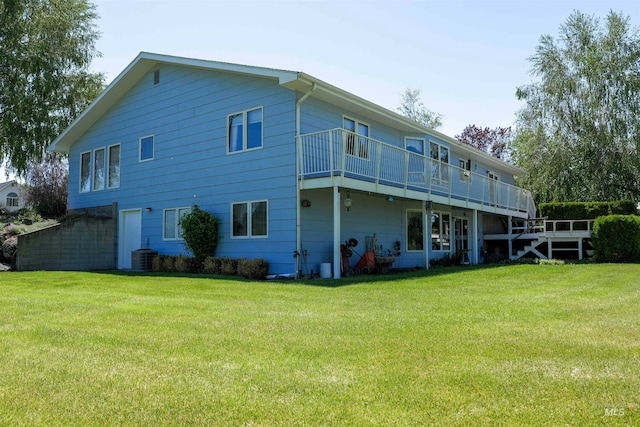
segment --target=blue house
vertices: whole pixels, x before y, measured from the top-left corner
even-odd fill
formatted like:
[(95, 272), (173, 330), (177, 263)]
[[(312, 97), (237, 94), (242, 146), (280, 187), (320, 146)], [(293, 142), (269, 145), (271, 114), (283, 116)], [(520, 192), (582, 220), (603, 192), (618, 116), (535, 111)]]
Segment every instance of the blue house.
[(149, 247), (164, 255), (186, 253), (177, 220), (195, 204), (219, 217), (221, 236), (216, 256), (267, 258), (272, 275), (328, 270), (337, 278), (347, 271), (341, 255), (351, 238), (351, 268), (368, 250), (396, 268), (428, 267), (431, 260), (461, 252), (468, 263), (480, 263), (492, 244), (483, 237), (505, 231), (513, 219), (535, 218), (535, 207), (529, 191), (514, 186), (514, 179), (522, 170), (305, 73), (146, 53), (141, 53), (53, 143), (49, 151), (69, 154), (69, 209), (81, 209), (118, 203), (118, 269), (131, 268), (131, 251)]

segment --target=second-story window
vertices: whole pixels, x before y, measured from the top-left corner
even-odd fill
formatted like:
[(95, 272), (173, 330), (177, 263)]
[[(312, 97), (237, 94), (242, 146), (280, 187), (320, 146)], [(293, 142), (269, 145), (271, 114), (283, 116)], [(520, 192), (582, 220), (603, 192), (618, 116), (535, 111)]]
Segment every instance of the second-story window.
[(105, 188), (105, 148), (95, 149), (94, 154), (93, 181), (93, 191), (102, 190)]
[(343, 117), (343, 128), (350, 132), (345, 132), (345, 136), (344, 140), (345, 144), (345, 152), (350, 155), (366, 159), (369, 159), (369, 125), (357, 121), (346, 117)]
[(154, 157), (154, 135), (150, 135), (140, 138), (140, 155), (139, 160), (142, 161), (152, 160)]
[(251, 109), (228, 115), (228, 127), (227, 131), (228, 139), (227, 143), (228, 153), (232, 153), (245, 151), (262, 148), (263, 144), (263, 107)]
[(449, 181), (449, 169), (447, 165), (449, 162), (449, 151), (448, 147), (439, 144), (432, 141), (430, 144), (430, 157), (437, 161), (432, 163), (432, 176), (434, 184), (439, 185), (446, 185)]

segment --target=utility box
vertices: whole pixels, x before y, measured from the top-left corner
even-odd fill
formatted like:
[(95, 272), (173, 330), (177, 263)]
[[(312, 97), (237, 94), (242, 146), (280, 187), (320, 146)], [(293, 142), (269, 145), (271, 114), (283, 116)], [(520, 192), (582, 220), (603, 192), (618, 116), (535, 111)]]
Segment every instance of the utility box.
[(153, 258), (158, 255), (158, 251), (150, 249), (140, 249), (132, 251), (131, 265), (131, 269), (135, 271), (151, 271)]

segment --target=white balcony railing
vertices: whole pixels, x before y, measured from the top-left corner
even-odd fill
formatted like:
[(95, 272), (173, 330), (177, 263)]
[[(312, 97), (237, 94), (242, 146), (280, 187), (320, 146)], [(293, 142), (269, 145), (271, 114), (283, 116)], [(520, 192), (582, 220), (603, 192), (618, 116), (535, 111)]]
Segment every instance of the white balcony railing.
[(495, 207), (527, 213), (531, 217), (535, 217), (535, 206), (530, 192), (521, 188), (504, 183), (413, 152), (341, 129), (334, 129), (298, 136), (299, 174), (301, 180), (332, 176), (341, 176), (462, 200), (480, 204), (489, 207)]

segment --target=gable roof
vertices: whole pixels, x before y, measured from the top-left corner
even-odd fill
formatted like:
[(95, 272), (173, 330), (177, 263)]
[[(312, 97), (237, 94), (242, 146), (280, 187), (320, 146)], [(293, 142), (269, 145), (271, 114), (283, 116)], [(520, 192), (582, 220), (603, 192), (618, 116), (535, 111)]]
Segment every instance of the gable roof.
[(304, 93), (314, 88), (313, 97), (367, 116), (375, 115), (377, 121), (410, 133), (421, 133), (428, 134), (448, 142), (475, 159), (480, 159), (484, 162), (514, 175), (522, 175), (524, 171), (477, 149), (439, 132), (422, 125), (399, 114), (350, 93), (307, 74), (293, 71), (180, 57), (146, 52), (141, 52), (112, 82), (56, 139), (48, 148), (48, 151), (68, 154), (71, 146), (147, 73), (159, 64), (170, 64), (210, 70), (244, 74), (267, 78), (277, 79), (279, 84), (290, 89)]
[(0, 183), (0, 191), (1, 191), (10, 186), (14, 186), (16, 183), (16, 181), (15, 180), (11, 180), (3, 183)]

